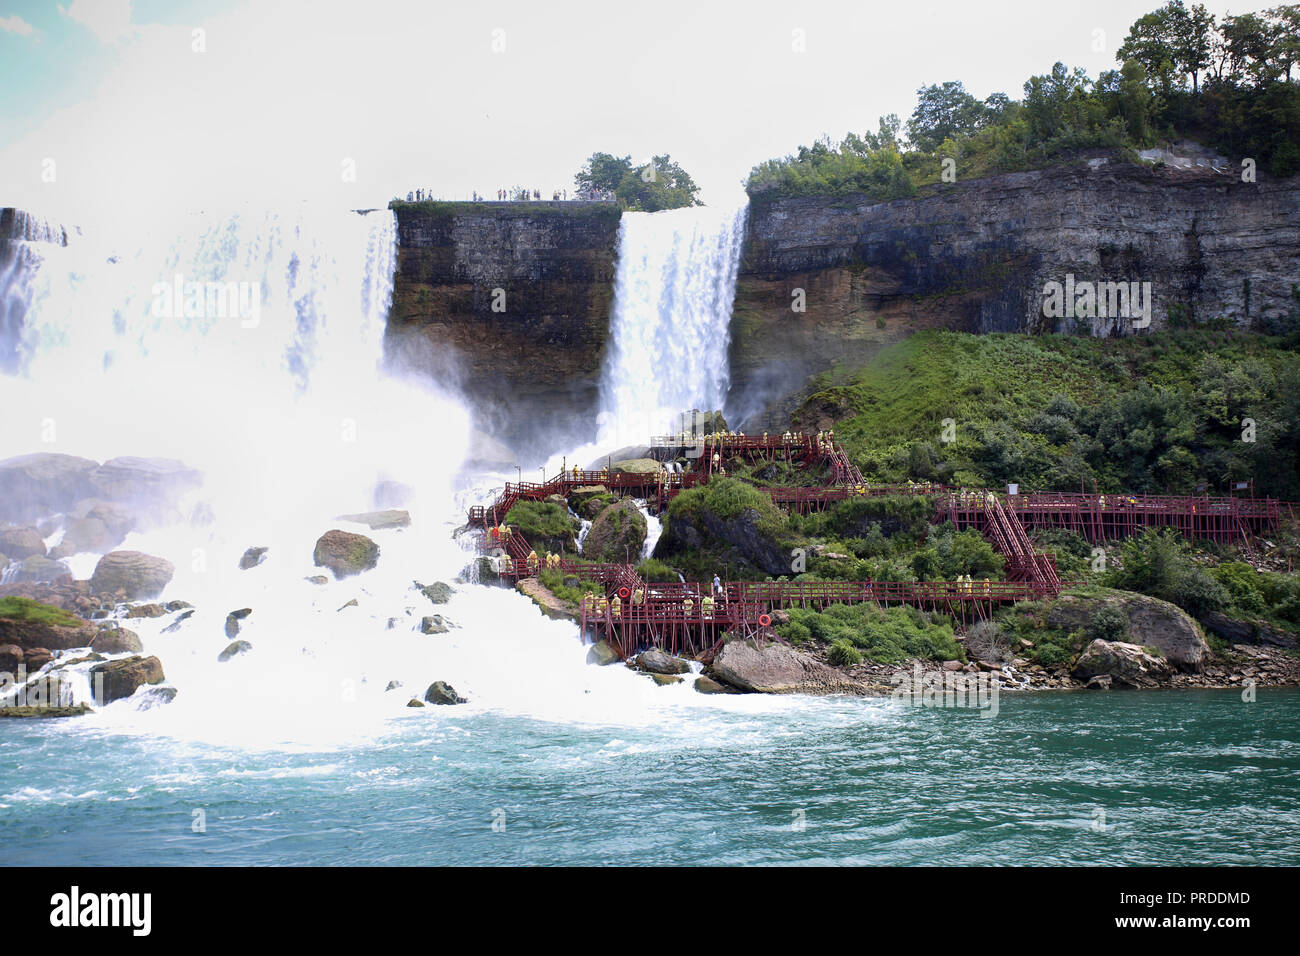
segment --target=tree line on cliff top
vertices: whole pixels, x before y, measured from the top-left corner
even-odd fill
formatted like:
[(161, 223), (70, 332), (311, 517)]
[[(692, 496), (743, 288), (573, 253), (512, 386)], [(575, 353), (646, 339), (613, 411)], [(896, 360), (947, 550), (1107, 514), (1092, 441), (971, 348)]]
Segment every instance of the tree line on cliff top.
[(921, 87), (917, 105), (904, 127), (895, 114), (881, 118), (877, 132), (849, 133), (838, 143), (827, 137), (784, 158), (769, 160), (753, 168), (745, 185), (752, 198), (863, 193), (878, 199), (907, 198), (923, 183), (939, 181), (944, 158), (953, 159), (957, 176), (967, 178), (1045, 166), (1084, 149), (1136, 149), (1183, 137), (1201, 141), (1235, 160), (1249, 157), (1277, 177), (1300, 173), (1300, 3), (1217, 20), (1201, 5), (1175, 0), (1135, 21), (1115, 56), (1121, 67), (1091, 79), (1084, 70), (1056, 63), (1048, 73), (1028, 78), (1019, 101), (997, 92), (982, 100), (970, 94), (959, 80)]

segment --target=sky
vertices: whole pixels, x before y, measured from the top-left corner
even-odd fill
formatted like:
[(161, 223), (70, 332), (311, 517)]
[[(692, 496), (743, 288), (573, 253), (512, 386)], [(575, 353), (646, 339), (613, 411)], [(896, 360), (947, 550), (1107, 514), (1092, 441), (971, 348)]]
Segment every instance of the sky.
[[(829, 0), (586, 2), (251, 0), (70, 0), (66, 3), (0, 0), (0, 202), (76, 225), (249, 203), (312, 201), (368, 209), (421, 186), (446, 199), (518, 185), (550, 191), (568, 187), (586, 157), (598, 150), (643, 160), (667, 152), (693, 176), (708, 204), (733, 202), (751, 166), (828, 135), (873, 129), (882, 113), (911, 114), (920, 85), (958, 79), (977, 97), (1001, 90), (1018, 99), (1027, 76), (1048, 71), (1057, 59), (1095, 75), (1115, 66), (1114, 53), (1133, 21), (1160, 1), (934, 0), (924, 3)], [(1237, 14), (1269, 4), (1231, 7)], [(1219, 17), (1230, 8), (1209, 3)]]

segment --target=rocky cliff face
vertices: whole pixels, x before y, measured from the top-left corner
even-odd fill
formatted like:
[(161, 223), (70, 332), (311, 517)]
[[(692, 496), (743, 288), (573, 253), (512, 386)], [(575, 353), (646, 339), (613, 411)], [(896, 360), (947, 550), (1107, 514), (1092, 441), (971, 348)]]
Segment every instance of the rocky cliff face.
[[(841, 363), (857, 364), (882, 346), (922, 327), (947, 327), (971, 332), (1072, 331), (1073, 319), (1051, 315), (1043, 294), (1046, 282), (1150, 282), (1152, 329), (1176, 321), (1231, 317), (1242, 327), (1258, 327), (1300, 309), (1294, 290), (1300, 282), (1300, 180), (1247, 183), (1205, 170), (1171, 170), (1106, 161), (934, 187), (911, 200), (880, 203), (853, 197), (791, 199), (753, 203), (736, 299), (732, 352), (733, 399), (740, 403)], [(1134, 315), (1129, 317), (1095, 317), (1089, 322), (1095, 335), (1134, 332)], [(792, 311), (793, 295), (802, 288), (807, 311)]]
[(620, 212), (615, 204), (535, 203), (395, 203), (398, 237), (398, 262), (387, 346), (390, 363), (457, 382), (480, 408), (481, 424), (522, 452), (550, 450), (546, 435), (570, 431), (576, 419), (594, 419), (597, 390), (609, 328)]

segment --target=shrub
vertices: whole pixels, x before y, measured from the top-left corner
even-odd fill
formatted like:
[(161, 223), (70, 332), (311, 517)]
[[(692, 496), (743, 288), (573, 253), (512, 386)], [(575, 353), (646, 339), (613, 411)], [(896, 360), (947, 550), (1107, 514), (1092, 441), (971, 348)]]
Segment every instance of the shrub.
[(647, 558), (636, 564), (636, 572), (644, 580), (648, 582), (678, 582), (680, 578), (675, 570), (664, 562), (654, 558)]
[(838, 666), (853, 666), (861, 663), (863, 659), (862, 655), (848, 640), (841, 639), (833, 641), (827, 653), (827, 660), (832, 664)]
[(1105, 605), (1098, 610), (1085, 628), (1085, 635), (1088, 641), (1099, 639), (1107, 641), (1119, 641), (1124, 640), (1128, 637), (1129, 629), (1129, 621), (1126, 613), (1122, 608), (1110, 605)]

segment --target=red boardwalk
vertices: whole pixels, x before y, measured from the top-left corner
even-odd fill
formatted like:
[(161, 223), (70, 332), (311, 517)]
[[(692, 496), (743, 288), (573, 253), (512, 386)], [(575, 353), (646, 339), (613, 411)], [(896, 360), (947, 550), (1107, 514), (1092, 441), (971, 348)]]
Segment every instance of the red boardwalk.
[[(608, 641), (624, 658), (651, 645), (675, 654), (709, 654), (727, 632), (753, 633), (770, 625), (770, 610), (780, 607), (822, 608), (835, 603), (904, 604), (950, 614), (964, 623), (989, 616), (999, 604), (1054, 596), (1063, 589), (1052, 556), (1035, 551), (1026, 528), (1055, 527), (1070, 529), (1092, 542), (1120, 539), (1151, 527), (1172, 527), (1187, 536), (1250, 546), (1253, 535), (1277, 527), (1285, 504), (1274, 499), (1106, 495), (1058, 493), (1012, 495), (924, 483), (868, 484), (831, 435), (788, 434), (779, 436), (710, 435), (698, 440), (679, 435), (655, 440), (654, 447), (674, 459), (685, 457), (693, 464), (688, 470), (652, 474), (570, 469), (545, 482), (508, 483), (493, 504), (469, 509), (469, 526), (486, 530), (479, 540), (480, 550), (493, 553), (497, 571), (508, 578), (532, 577), (543, 565), (605, 586), (605, 596), (588, 595), (581, 608), (581, 633)], [(552, 495), (568, 496), (575, 487), (599, 485), (643, 498), (661, 513), (675, 494), (725, 474), (725, 462), (738, 458), (748, 461), (784, 461), (831, 474), (823, 487), (764, 488), (778, 506), (805, 514), (849, 498), (923, 494), (934, 499), (936, 519), (981, 531), (1006, 559), (1007, 581), (925, 582), (730, 582), (717, 594), (701, 583), (664, 584), (643, 582), (630, 564), (592, 564), (537, 556), (518, 530), (505, 525), (506, 516), (518, 500), (543, 500)]]

